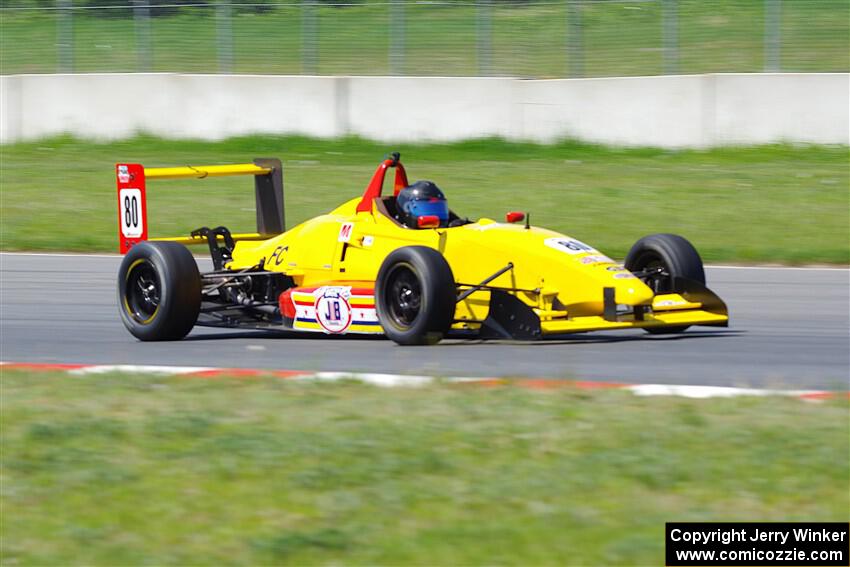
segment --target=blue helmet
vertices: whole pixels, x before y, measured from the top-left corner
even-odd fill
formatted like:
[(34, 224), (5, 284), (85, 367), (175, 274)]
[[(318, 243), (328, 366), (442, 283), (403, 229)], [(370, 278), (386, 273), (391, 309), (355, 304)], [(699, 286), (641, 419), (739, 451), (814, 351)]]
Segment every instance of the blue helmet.
[(447, 226), (449, 218), (449, 209), (445, 196), (436, 184), (430, 181), (418, 181), (402, 189), (398, 194), (396, 198), (399, 220), (411, 228), (418, 228), (418, 218), (425, 216), (436, 216), (440, 221), (440, 226)]

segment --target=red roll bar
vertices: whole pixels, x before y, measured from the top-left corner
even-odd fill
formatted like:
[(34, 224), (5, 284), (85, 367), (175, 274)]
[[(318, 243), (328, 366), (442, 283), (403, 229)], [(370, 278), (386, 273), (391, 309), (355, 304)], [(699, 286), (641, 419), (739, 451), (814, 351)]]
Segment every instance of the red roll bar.
[(394, 196), (397, 196), (400, 190), (409, 184), (404, 167), (400, 162), (400, 154), (396, 152), (391, 154), (391, 158), (385, 159), (378, 167), (365, 191), (363, 196), (356, 209), (357, 212), (370, 212), (372, 209), (372, 204), (373, 200), (381, 196), (383, 184), (387, 169), (392, 167), (396, 168), (394, 187)]

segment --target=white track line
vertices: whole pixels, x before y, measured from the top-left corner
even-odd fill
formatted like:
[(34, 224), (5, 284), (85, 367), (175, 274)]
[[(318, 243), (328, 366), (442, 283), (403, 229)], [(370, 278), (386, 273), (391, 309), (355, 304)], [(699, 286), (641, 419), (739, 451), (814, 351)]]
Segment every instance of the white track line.
[[(745, 270), (785, 270), (808, 271), (841, 271), (846, 272), (850, 271), (850, 267), (803, 266), (792, 266), (738, 265), (716, 265), (712, 264), (704, 266), (707, 268), (734, 270), (738, 269)], [(30, 256), (37, 257), (41, 256), (64, 257), (117, 258), (123, 257), (119, 254), (110, 254), (102, 253), (98, 254), (65, 252), (8, 252), (2, 251), (0, 255), (21, 256)]]
[(129, 373), (144, 373), (170, 375), (188, 374), (216, 370), (216, 368), (208, 367), (165, 366), (159, 365), (93, 365), (77, 369), (71, 370), (68, 372), (74, 375), (103, 374), (112, 372)]
[(757, 270), (808, 271), (829, 271), (850, 272), (850, 267), (836, 267), (814, 266), (749, 266), (727, 265), (705, 265), (705, 268), (712, 269), (721, 269), (732, 270), (736, 269)]
[(627, 385), (626, 389), (639, 396), (676, 396), (696, 399), (737, 397), (742, 396), (769, 396), (773, 395), (786, 396), (805, 396), (821, 394), (823, 391), (805, 390), (765, 390), (746, 388), (710, 386), (680, 385), (649, 384)]
[(21, 256), (44, 257), (44, 256), (51, 257), (71, 257), (110, 258), (120, 258), (121, 254), (109, 254), (103, 253), (99, 254), (83, 253), (77, 253), (69, 252), (65, 253), (43, 252), (12, 252), (2, 251), (0, 255)]
[(426, 376), (404, 375), (370, 373), (323, 372), (316, 373), (295, 379), (307, 380), (328, 381), (333, 382), (343, 380), (353, 380), (377, 386), (386, 387), (412, 387), (428, 385), (435, 381), (434, 377)]

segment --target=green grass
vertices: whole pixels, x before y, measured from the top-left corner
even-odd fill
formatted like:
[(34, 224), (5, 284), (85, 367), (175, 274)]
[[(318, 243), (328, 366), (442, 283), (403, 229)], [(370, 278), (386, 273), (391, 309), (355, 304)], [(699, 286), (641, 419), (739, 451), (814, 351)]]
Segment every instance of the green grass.
[(214, 379), (111, 374), (85, 377), (4, 371), (2, 379), (2, 546), (0, 560), (4, 565), (257, 564), (464, 564), (661, 565), (665, 521), (846, 521), (848, 517), (848, 401), (815, 404), (784, 398), (696, 400), (635, 397), (625, 392), (439, 386), (385, 390), (352, 383), (310, 384), (270, 378)]
[[(283, 158), (288, 226), (304, 221), (362, 193), (384, 153), (399, 148), (411, 179), (434, 179), (448, 195), (452, 207), (463, 215), (501, 219), (507, 210), (530, 211), (532, 223), (575, 236), (616, 257), (623, 257), (633, 242), (648, 233), (676, 232), (693, 241), (706, 261), (808, 263), (848, 263), (850, 221), (850, 158), (847, 147), (772, 146), (702, 151), (668, 151), (653, 149), (616, 149), (569, 142), (546, 146), (485, 140), (443, 145), (379, 144), (356, 139), (330, 141), (268, 136), (233, 139), (222, 142), (168, 141), (144, 137), (119, 142), (98, 144), (63, 138), (0, 147), (0, 249), (9, 250), (115, 251), (117, 238), (114, 162), (135, 162), (153, 166), (244, 162), (258, 156)], [(252, 183), (248, 178), (149, 182), (149, 216), (152, 236), (184, 235), (196, 227), (224, 225), (243, 231), (254, 230)]]
[[(300, 5), (280, 6), (262, 15), (235, 9), (232, 21), (233, 72), (286, 74), (298, 73), (384, 75), (391, 72), (389, 51), (392, 37), (403, 43), (399, 72), (412, 75), (473, 75), (479, 73), (478, 39), (479, 13), (470, 3), (407, 3), (403, 9), (403, 24), (399, 24), (385, 4), (362, 4), (340, 8), (327, 6), (315, 8), (316, 36), (312, 42), (303, 40), (304, 26)], [(492, 74), (531, 77), (563, 77), (582, 66), (586, 76), (653, 75), (663, 72), (662, 2), (586, 2), (581, 10), (583, 62), (570, 59), (568, 17), (565, 2), (500, 3), (491, 8), (490, 23), (491, 67)], [(151, 49), (149, 69), (143, 67), (136, 52), (135, 24), (127, 11), (107, 19), (87, 9), (73, 12), (73, 69), (77, 72), (154, 71), (215, 72), (219, 69), (216, 12), (208, 8), (185, 8), (173, 15), (154, 18), (150, 22)], [(755, 72), (764, 70), (764, 2), (749, 0), (678, 0), (678, 73)], [(783, 3), (780, 26), (782, 71), (850, 71), (850, 3), (846, 0), (807, 0)], [(57, 22), (59, 12), (12, 9), (14, 5), (33, 5), (27, 1), (4, 0), (5, 7), (0, 14), (0, 70), (3, 74), (56, 72), (58, 63)], [(305, 68), (302, 58), (309, 44), (315, 45), (315, 68)]]

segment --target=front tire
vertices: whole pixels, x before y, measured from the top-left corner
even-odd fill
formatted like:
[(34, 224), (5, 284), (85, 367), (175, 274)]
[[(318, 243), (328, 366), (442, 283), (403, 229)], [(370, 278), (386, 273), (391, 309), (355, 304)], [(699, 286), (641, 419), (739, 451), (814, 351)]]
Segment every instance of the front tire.
[[(672, 234), (655, 234), (640, 239), (631, 248), (625, 260), (625, 267), (632, 272), (655, 271), (641, 279), (657, 294), (668, 293), (681, 293), (682, 290), (676, 289), (675, 280), (679, 277), (695, 281), (705, 286), (705, 275), (702, 259), (692, 244), (683, 237)], [(667, 327), (646, 328), (647, 333), (656, 334), (680, 333), (690, 326)]]
[(169, 242), (143, 242), (132, 247), (122, 261), (118, 276), (118, 305), (122, 321), (131, 334), (143, 341), (179, 340), (186, 336), (197, 321), (201, 303), (201, 281), (197, 265), (190, 251), (181, 244)]
[(436, 250), (420, 246), (410, 246), (397, 249), (385, 259), (379, 271), (375, 288), (375, 300), (378, 317), (386, 335), (400, 345), (426, 345), (438, 343), (449, 331), (454, 317), (456, 300), (456, 287), (451, 269), (444, 257)]

